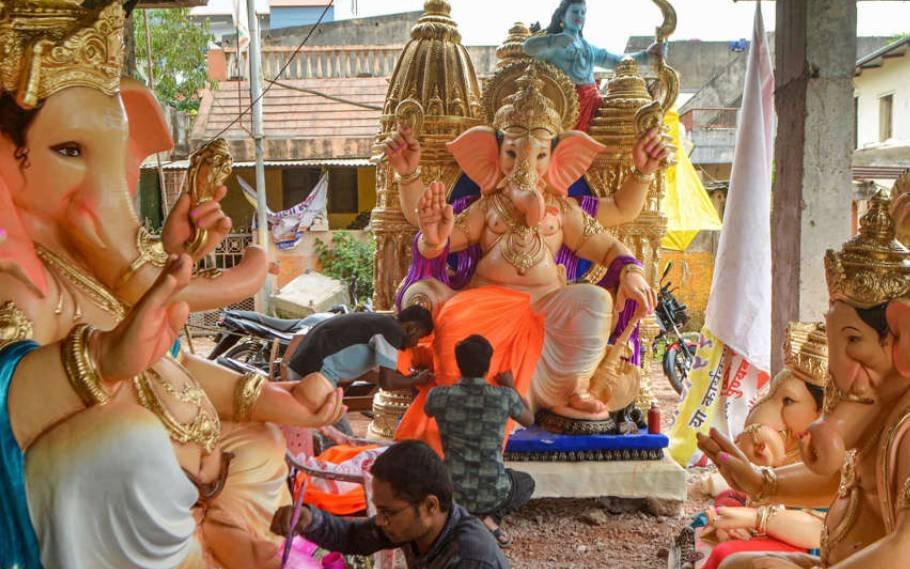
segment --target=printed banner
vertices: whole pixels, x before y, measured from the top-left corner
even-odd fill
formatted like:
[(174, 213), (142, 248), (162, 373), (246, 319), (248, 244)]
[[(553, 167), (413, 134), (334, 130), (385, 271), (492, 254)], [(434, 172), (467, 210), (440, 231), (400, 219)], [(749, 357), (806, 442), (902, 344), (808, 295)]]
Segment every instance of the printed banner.
[(696, 433), (707, 433), (712, 425), (720, 402), (725, 346), (707, 328), (703, 327), (692, 367), (689, 372), (685, 397), (679, 408), (670, 432), (670, 455), (680, 466), (687, 467), (697, 448)]
[[(329, 231), (327, 211), (328, 175), (324, 174), (305, 200), (293, 207), (279, 212), (274, 212), (267, 210), (268, 223), (273, 242), (279, 250), (287, 250), (296, 247), (304, 233), (311, 231)], [(257, 207), (256, 191), (242, 177), (236, 176), (244, 196), (253, 207)], [(256, 229), (257, 218), (253, 217), (253, 229)]]

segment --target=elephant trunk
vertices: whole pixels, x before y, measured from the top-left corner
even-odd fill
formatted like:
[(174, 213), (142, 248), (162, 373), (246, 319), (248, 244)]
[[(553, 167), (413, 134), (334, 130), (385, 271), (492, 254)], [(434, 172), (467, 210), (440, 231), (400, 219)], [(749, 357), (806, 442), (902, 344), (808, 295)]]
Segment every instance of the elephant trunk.
[(800, 450), (803, 461), (815, 474), (832, 476), (842, 467), (846, 451), (858, 447), (860, 442), (868, 433), (869, 428), (882, 413), (881, 405), (867, 402), (840, 400), (837, 405), (809, 427), (800, 444)]
[[(99, 184), (104, 189), (86, 194), (92, 197), (73, 202), (65, 219), (79, 255), (98, 278), (124, 302), (129, 305), (136, 304), (151, 287), (161, 271), (148, 263), (131, 272), (131, 265), (141, 256), (137, 237), (140, 226), (132, 204), (132, 198), (122, 179), (119, 183)], [(268, 264), (265, 252), (257, 247), (248, 247), (241, 262), (214, 279), (202, 277), (196, 278), (179, 294), (177, 300), (188, 302), (191, 311), (210, 310), (238, 302), (255, 294), (261, 287), (267, 274)]]
[(509, 181), (511, 188), (511, 197), (512, 202), (525, 219), (525, 224), (529, 227), (535, 227), (541, 223), (545, 212), (545, 202), (543, 194), (539, 187), (541, 181), (531, 164), (523, 162), (517, 165), (514, 172)]

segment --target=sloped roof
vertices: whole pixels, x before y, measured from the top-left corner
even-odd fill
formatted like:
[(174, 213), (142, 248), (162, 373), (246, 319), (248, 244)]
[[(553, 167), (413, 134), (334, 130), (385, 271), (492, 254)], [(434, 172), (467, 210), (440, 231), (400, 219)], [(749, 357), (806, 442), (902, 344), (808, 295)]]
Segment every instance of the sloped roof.
[[(369, 158), (373, 139), (378, 131), (381, 112), (388, 86), (386, 78), (328, 78), (285, 80), (274, 84), (263, 98), (263, 124), (266, 141), (266, 160), (296, 160), (326, 158)], [(205, 91), (191, 136), (191, 144), (195, 146), (219, 134), (223, 129), (228, 128), (221, 136), (229, 141), (235, 161), (254, 160), (253, 142), (251, 128), (251, 115), (248, 111), (239, 122), (229, 125), (250, 103), (248, 82), (221, 81), (215, 91)]]
[(904, 56), (910, 49), (910, 36), (907, 36), (885, 46), (859, 59), (856, 65), (856, 74), (859, 75), (864, 69), (881, 67), (885, 59)]

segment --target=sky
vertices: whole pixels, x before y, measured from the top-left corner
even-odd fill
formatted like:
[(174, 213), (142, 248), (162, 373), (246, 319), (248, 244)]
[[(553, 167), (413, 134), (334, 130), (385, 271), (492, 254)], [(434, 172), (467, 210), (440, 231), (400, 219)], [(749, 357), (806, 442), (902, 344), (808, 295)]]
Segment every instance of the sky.
[[(508, 30), (515, 21), (530, 23), (539, 21), (545, 26), (560, 0), (451, 0), (453, 18), (458, 22), (464, 45), (498, 45), (504, 40)], [(678, 13), (678, 27), (671, 39), (734, 40), (751, 36), (755, 2), (726, 0), (670, 0)], [(597, 46), (616, 52), (622, 52), (629, 35), (653, 35), (655, 27), (661, 23), (660, 11), (651, 0), (588, 0), (588, 18), (585, 29), (585, 37)], [(890, 36), (910, 31), (910, 1), (871, 1), (858, 3), (858, 35), (877, 35)], [(335, 0), (335, 19), (352, 18), (352, 5), (357, 3), (359, 17), (423, 10), (423, 0)], [(775, 14), (774, 2), (764, 1), (762, 5), (766, 31), (774, 30)]]

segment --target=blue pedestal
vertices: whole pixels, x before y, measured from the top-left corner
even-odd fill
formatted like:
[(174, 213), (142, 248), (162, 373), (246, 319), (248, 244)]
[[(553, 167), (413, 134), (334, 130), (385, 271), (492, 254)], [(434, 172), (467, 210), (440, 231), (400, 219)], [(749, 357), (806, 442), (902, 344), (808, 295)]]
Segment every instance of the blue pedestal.
[(565, 435), (552, 433), (536, 426), (515, 432), (509, 439), (505, 450), (507, 459), (515, 461), (534, 460), (557, 461), (618, 460), (659, 460), (663, 455), (663, 449), (669, 446), (668, 436), (661, 434), (652, 435), (643, 430), (638, 434), (622, 435)]

